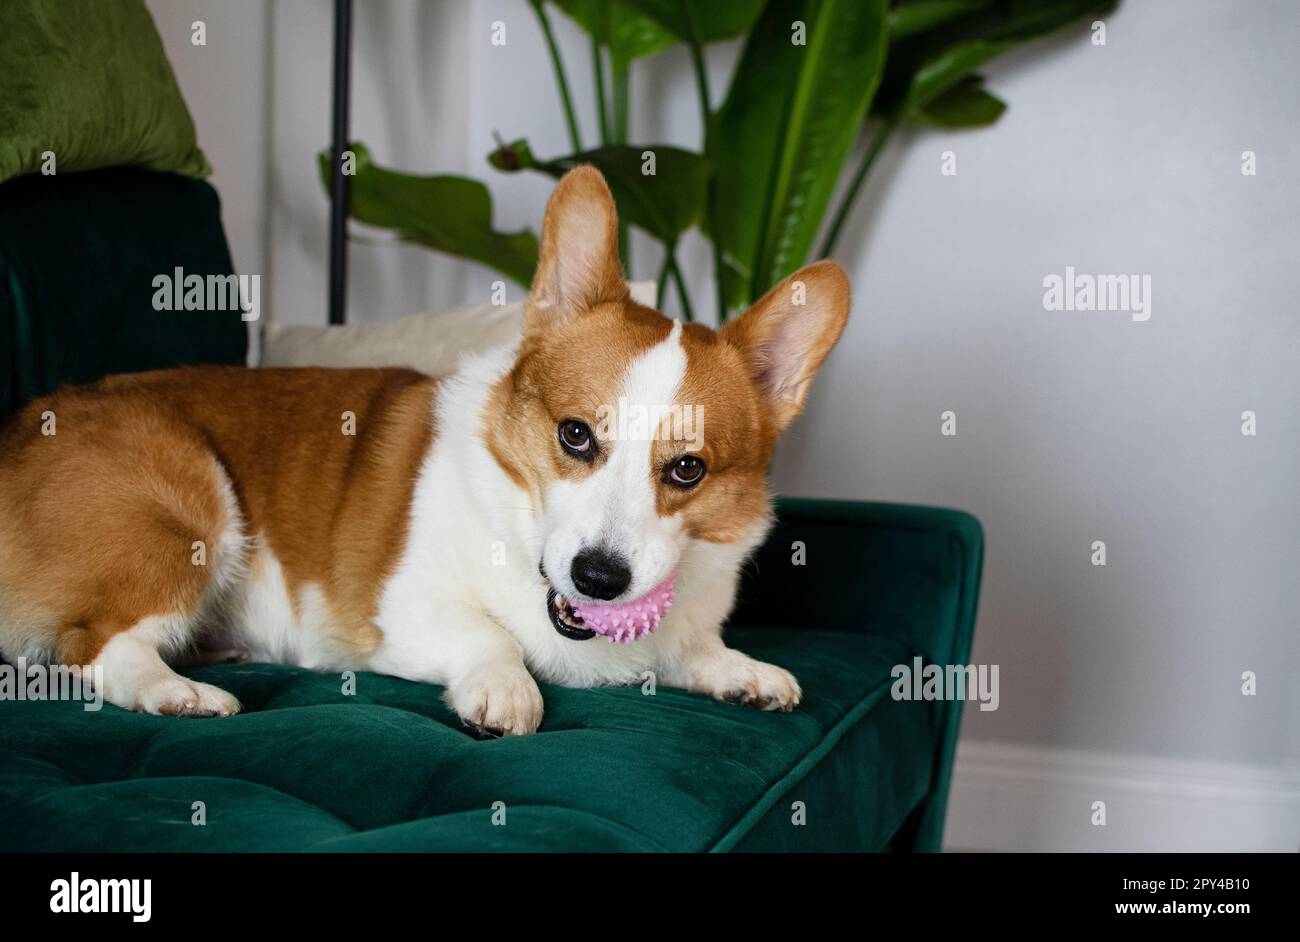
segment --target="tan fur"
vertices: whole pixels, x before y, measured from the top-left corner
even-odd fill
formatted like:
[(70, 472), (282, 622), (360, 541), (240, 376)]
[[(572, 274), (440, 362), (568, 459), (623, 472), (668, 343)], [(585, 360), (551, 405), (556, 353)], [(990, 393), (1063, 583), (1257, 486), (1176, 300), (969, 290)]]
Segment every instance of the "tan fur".
[[(431, 408), (436, 381), (407, 370), (257, 370), (205, 367), (114, 377), (91, 386), (66, 389), (27, 405), (0, 435), (0, 575), (5, 611), (48, 620), (56, 633), (52, 651), (66, 663), (88, 663), (112, 635), (151, 615), (194, 614), (221, 559), (209, 557), (206, 567), (192, 565), (193, 541), (200, 540), (215, 554), (220, 534), (230, 523), (221, 499), (218, 466), (232, 483), (247, 536), (260, 535), (281, 564), (292, 599), (306, 582), (319, 583), (341, 628), (337, 641), (365, 652), (378, 645), (378, 633), (371, 623), (383, 581), (404, 545), (409, 501), (418, 467), (433, 437)], [(41, 415), (48, 410), (56, 417), (56, 435), (41, 435)], [(356, 436), (343, 435), (343, 412), (356, 414)]]
[[(556, 439), (556, 428), (565, 419), (578, 419), (595, 428), (599, 406), (617, 401), (620, 379), (633, 358), (668, 337), (671, 320), (630, 300), (616, 253), (616, 209), (603, 177), (591, 167), (578, 167), (565, 176), (548, 201), (538, 267), (526, 309), (525, 338), (515, 367), (493, 392), (486, 418), (486, 437), (494, 457), (516, 483), (528, 490), (536, 507), (548, 481), (591, 474), (602, 460), (589, 464), (566, 454)], [(842, 333), (850, 309), (848, 280), (837, 263), (823, 262), (805, 267), (777, 285), (752, 308), (718, 332), (698, 324), (687, 325), (682, 337), (688, 365), (678, 402), (703, 407), (705, 436), (698, 454), (707, 464), (707, 478), (698, 488), (682, 489), (663, 482), (657, 471), (685, 452), (684, 443), (660, 439), (654, 449), (658, 512), (664, 516), (681, 515), (689, 536), (717, 542), (734, 542), (770, 512), (766, 474), (778, 436), (803, 408), (810, 380)], [(797, 282), (804, 302), (795, 303)]]
[(813, 378), (844, 331), (850, 308), (850, 285), (843, 268), (833, 261), (821, 261), (808, 265), (783, 279), (741, 317), (726, 324), (721, 331), (722, 338), (742, 352), (750, 368), (753, 383), (767, 405), (775, 435), (780, 433), (802, 412)]
[(601, 304), (578, 319), (557, 323), (549, 333), (526, 335), (514, 368), (495, 388), (487, 416), (487, 443), (500, 465), (533, 496), (536, 507), (546, 483), (560, 477), (583, 477), (601, 466), (602, 456), (590, 465), (565, 453), (558, 443), (556, 430), (562, 421), (575, 418), (595, 427), (598, 407), (616, 401), (623, 372), (632, 358), (663, 340), (672, 326), (668, 319), (628, 300)]
[[(767, 470), (778, 437), (759, 393), (750, 380), (745, 355), (716, 332), (699, 325), (689, 325), (682, 334), (687, 357), (687, 368), (680, 395), (681, 402), (702, 406), (704, 418), (703, 446), (696, 454), (706, 462), (707, 476), (699, 486), (686, 490), (661, 483), (656, 497), (660, 515), (681, 514), (688, 536), (718, 542), (735, 542), (770, 512)], [(684, 452), (680, 443), (660, 439), (656, 444), (654, 455), (664, 465)]]
[(539, 247), (539, 259), (526, 306), (526, 334), (545, 332), (557, 321), (578, 316), (605, 302), (624, 301), (629, 293), (617, 251), (617, 213), (610, 191), (601, 173), (592, 166), (579, 166), (567, 173), (554, 190), (547, 204)]

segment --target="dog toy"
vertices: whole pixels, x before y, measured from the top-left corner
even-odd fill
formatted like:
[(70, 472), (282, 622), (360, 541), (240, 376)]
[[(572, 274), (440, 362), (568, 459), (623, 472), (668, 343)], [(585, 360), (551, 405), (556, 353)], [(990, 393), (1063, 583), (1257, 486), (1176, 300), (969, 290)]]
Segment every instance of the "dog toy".
[(605, 605), (582, 602), (574, 605), (574, 611), (582, 620), (584, 626), (607, 638), (609, 642), (625, 643), (643, 638), (655, 629), (663, 616), (672, 607), (674, 596), (675, 573), (670, 573), (666, 579), (648, 593), (636, 599), (617, 605)]

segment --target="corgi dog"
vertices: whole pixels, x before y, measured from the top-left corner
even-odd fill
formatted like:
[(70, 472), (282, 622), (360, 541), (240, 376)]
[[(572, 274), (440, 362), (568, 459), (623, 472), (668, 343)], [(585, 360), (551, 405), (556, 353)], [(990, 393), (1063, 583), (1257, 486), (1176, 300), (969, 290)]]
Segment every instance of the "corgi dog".
[[(571, 686), (641, 683), (650, 671), (657, 682), (768, 710), (792, 710), (802, 695), (791, 673), (727, 647), (721, 637), (742, 568), (773, 522), (766, 476), (776, 439), (803, 408), (812, 379), (843, 331), (850, 308), (849, 282), (840, 266), (826, 261), (803, 267), (718, 331), (672, 320), (631, 300), (618, 257), (616, 207), (598, 170), (579, 166), (559, 181), (548, 203), (521, 337), (516, 344), (465, 359), (454, 374), (438, 379), (408, 370), (188, 368), (111, 377), (87, 386), (66, 388), (27, 405), (0, 434), (0, 651), (6, 658), (102, 668), (103, 698), (125, 709), (177, 716), (226, 716), (241, 708), (227, 691), (183, 677), (170, 666), (202, 649), (326, 671), (368, 670), (446, 687), (445, 701), (471, 730), (486, 736), (531, 734), (543, 720), (539, 681)], [(697, 420), (686, 437), (669, 417), (685, 412)]]

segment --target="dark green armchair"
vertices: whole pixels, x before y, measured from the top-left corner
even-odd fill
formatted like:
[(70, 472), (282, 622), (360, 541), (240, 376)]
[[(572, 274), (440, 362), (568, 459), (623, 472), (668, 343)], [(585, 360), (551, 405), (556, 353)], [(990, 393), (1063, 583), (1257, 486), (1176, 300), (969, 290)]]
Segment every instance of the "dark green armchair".
[[(363, 672), (349, 688), (337, 676), (266, 664), (222, 665), (191, 672), (238, 695), (246, 710), (234, 718), (198, 720), (139, 715), (109, 706), (87, 713), (79, 702), (0, 701), (0, 851), (377, 851), (582, 850), (683, 851), (938, 850), (962, 703), (893, 699), (891, 669), (916, 657), (953, 665), (969, 660), (982, 560), (980, 524), (960, 511), (849, 502), (784, 500), (772, 536), (748, 568), (728, 636), (733, 645), (792, 670), (801, 681), (805, 702), (791, 714), (757, 712), (662, 686), (576, 690), (543, 686), (546, 718), (535, 736), (489, 741), (472, 739), (440, 700), (441, 689)], [(230, 271), (215, 195), (205, 183), (134, 171), (106, 171), (50, 180), (23, 177), (0, 186), (1, 413), (62, 382), (190, 362), (243, 362), (245, 329), (235, 312), (154, 312), (146, 276), (180, 267), (201, 274)]]

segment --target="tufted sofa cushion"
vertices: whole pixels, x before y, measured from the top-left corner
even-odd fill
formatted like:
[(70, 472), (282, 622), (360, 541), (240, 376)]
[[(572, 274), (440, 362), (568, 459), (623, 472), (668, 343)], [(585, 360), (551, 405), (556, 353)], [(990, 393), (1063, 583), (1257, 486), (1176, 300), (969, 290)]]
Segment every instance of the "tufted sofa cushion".
[[(806, 693), (805, 703), (792, 714), (764, 713), (661, 687), (650, 697), (638, 687), (578, 690), (544, 686), (546, 719), (538, 735), (482, 742), (469, 737), (440, 699), (442, 689), (363, 672), (352, 695), (344, 695), (340, 676), (275, 665), (245, 664), (198, 669), (191, 675), (223, 686), (241, 698), (247, 712), (229, 719), (182, 719), (138, 715), (107, 705), (98, 713), (71, 702), (0, 702), (0, 851), (191, 850), (357, 851), (882, 849), (929, 789), (940, 722), (928, 704), (894, 702), (889, 695), (891, 667), (913, 656), (900, 642), (878, 635), (766, 628), (730, 631), (732, 644), (795, 671)], [(195, 802), (202, 802), (207, 823), (195, 825)]]

